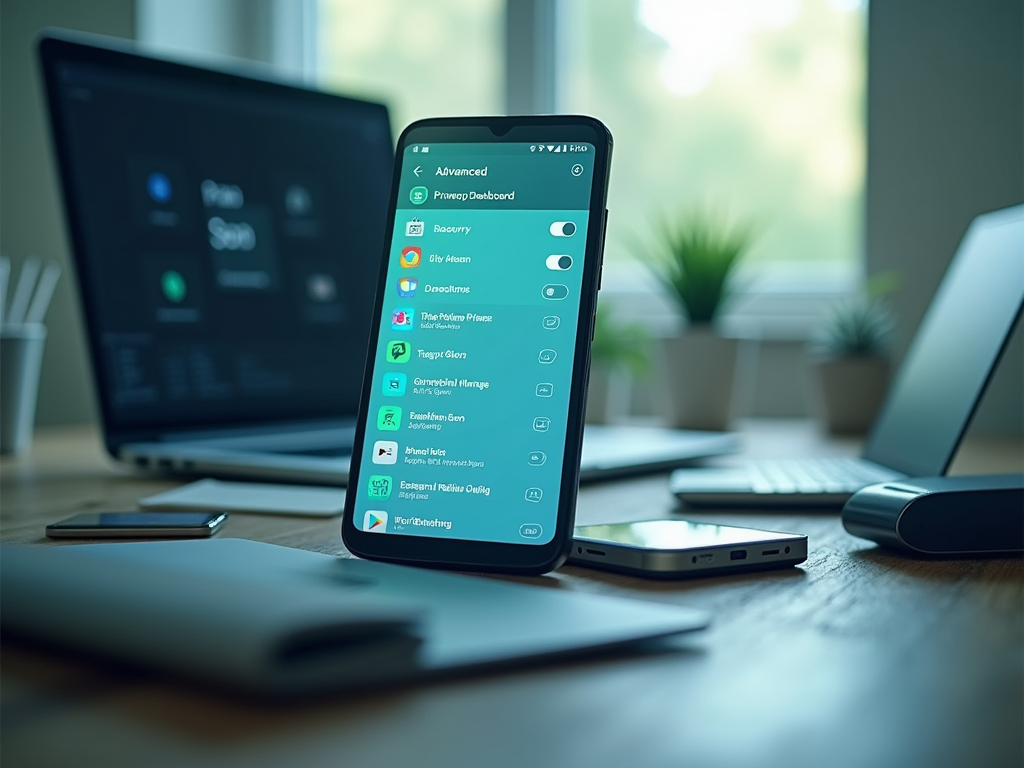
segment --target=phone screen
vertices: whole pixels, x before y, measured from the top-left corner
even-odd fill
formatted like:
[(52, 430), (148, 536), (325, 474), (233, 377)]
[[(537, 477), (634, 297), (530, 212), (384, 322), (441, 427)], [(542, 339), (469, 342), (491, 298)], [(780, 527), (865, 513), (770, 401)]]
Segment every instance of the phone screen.
[(654, 520), (638, 522), (583, 526), (576, 528), (575, 534), (577, 538), (592, 541), (607, 542), (648, 549), (676, 551), (697, 548), (759, 543), (788, 538), (801, 538), (793, 534), (779, 533), (746, 528), (677, 520)]
[(590, 143), (475, 143), (412, 144), (401, 149), (398, 200), (389, 250), (380, 331), (372, 358), (372, 381), (353, 523), (363, 532), (537, 545), (551, 542), (557, 518), (576, 345), (579, 318), (586, 241), (589, 228), (595, 149)]

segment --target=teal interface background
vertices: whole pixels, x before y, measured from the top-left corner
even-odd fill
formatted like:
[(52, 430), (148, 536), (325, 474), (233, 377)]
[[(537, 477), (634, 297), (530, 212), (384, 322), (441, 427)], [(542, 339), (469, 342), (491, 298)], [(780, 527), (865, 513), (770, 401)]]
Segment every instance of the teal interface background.
[(557, 516), (592, 183), (593, 146), (578, 144), (562, 155), (531, 152), (531, 144), (486, 145), (430, 145), (430, 156), (405, 149), (394, 230), (389, 249), (383, 311), (373, 362), (369, 413), (358, 484), (355, 525), (376, 532), (538, 545), (551, 541)]

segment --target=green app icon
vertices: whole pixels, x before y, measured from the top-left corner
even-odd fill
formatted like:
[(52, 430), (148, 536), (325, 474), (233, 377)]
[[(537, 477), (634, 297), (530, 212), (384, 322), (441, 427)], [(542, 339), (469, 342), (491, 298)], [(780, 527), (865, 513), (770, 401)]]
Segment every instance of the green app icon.
[(384, 475), (370, 475), (368, 482), (368, 487), (367, 489), (369, 498), (377, 500), (386, 500), (390, 497), (392, 489), (392, 477)]
[(424, 186), (415, 186), (410, 191), (410, 199), (413, 204), (420, 205), (427, 201), (428, 193), (428, 189)]
[(161, 288), (163, 293), (167, 300), (173, 303), (179, 303), (184, 300), (187, 292), (187, 285), (183, 276), (178, 272), (174, 270), (167, 270), (161, 277)]
[(402, 340), (390, 341), (386, 348), (386, 362), (393, 363), (404, 363), (408, 362), (411, 356), (411, 345), (407, 342)]
[(401, 425), (402, 413), (402, 408), (395, 406), (383, 406), (378, 410), (377, 423), (377, 428), (382, 431), (398, 431)]

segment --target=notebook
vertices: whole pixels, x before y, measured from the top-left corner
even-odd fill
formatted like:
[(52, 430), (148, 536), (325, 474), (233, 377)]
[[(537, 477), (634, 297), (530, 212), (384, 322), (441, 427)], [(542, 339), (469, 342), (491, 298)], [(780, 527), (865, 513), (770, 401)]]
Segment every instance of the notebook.
[(914, 337), (873, 426), (861, 457), (808, 460), (774, 460), (739, 467), (677, 470), (671, 477), (671, 491), (687, 505), (788, 505), (841, 506), (849, 496), (867, 485), (908, 477), (944, 475), (1024, 307), (1024, 205), (977, 216), (968, 229)]
[(699, 629), (709, 624), (705, 612), (673, 606), (343, 558), (240, 539), (55, 546), (0, 546), (0, 622), (7, 633), (245, 692), (296, 696), (429, 678), (454, 672), (618, 648)]
[[(251, 71), (213, 71), (144, 56), (128, 44), (60, 34), (44, 36), (39, 46), (106, 448), (113, 457), (143, 469), (344, 486), (347, 479), (393, 168), (393, 145), (386, 106), (256, 78)], [(731, 434), (602, 427), (584, 441), (582, 477), (588, 479), (669, 468), (736, 449)]]

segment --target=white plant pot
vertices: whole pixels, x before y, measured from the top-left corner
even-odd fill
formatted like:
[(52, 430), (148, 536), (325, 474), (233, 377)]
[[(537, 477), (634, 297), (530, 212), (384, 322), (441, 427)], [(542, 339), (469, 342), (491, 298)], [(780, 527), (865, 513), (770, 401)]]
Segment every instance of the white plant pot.
[(727, 430), (732, 417), (733, 386), (738, 345), (736, 340), (721, 337), (710, 327), (689, 328), (680, 336), (663, 339), (669, 421), (672, 426), (684, 429)]
[(888, 359), (864, 356), (863, 357), (821, 358), (813, 361), (812, 368), (819, 397), (819, 404), (822, 423), (828, 433), (863, 435), (869, 430), (877, 415), (888, 389), (890, 374), (890, 365)]

